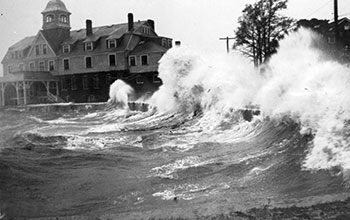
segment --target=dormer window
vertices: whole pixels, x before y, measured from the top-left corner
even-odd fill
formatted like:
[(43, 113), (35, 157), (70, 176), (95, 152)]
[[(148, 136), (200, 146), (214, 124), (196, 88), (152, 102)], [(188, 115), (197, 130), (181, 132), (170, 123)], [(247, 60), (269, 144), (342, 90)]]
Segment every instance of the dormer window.
[(45, 20), (47, 24), (48, 23), (55, 21), (54, 20), (54, 15), (50, 14), (48, 15), (47, 15)]
[(115, 39), (111, 40), (108, 40), (108, 44), (107, 42), (108, 48), (116, 48), (117, 46), (117, 40)]
[(63, 51), (63, 53), (70, 53), (70, 45), (63, 45), (62, 49)]
[(85, 43), (85, 51), (92, 51), (93, 49), (93, 42), (89, 42)]
[(150, 28), (148, 27), (142, 27), (142, 32), (149, 35), (151, 32)]
[(68, 23), (68, 19), (66, 15), (60, 15), (60, 22), (64, 23)]

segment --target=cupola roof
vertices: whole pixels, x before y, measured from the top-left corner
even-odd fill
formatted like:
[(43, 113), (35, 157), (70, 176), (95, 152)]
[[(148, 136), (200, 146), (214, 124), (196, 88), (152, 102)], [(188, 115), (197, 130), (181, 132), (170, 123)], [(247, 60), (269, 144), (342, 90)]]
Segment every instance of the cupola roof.
[(70, 13), (67, 9), (64, 3), (60, 0), (50, 0), (47, 4), (47, 5), (43, 12), (41, 13), (45, 13), (49, 12), (58, 11), (65, 12), (70, 14)]

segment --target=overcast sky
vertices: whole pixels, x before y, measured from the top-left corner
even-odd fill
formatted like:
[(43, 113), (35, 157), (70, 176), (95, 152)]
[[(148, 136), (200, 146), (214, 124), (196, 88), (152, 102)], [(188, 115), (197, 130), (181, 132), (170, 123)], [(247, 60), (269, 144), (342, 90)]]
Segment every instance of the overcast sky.
[[(92, 20), (93, 26), (98, 26), (121, 23), (127, 22), (127, 13), (132, 12), (135, 20), (153, 19), (155, 22), (156, 31), (158, 35), (172, 38), (175, 40), (179, 40), (185, 45), (207, 52), (219, 52), (225, 53), (226, 49), (225, 41), (219, 41), (220, 37), (233, 36), (233, 32), (237, 25), (237, 20), (246, 4), (254, 3), (256, 0), (99, 0), (63, 0), (68, 10), (72, 13), (71, 18), (71, 24), (72, 30), (85, 28), (85, 21), (87, 18)], [(1, 30), (0, 59), (2, 60), (8, 48), (15, 43), (27, 36), (35, 36), (42, 26), (42, 12), (49, 0), (0, 0), (0, 26)], [(289, 0), (288, 5), (288, 9), (283, 11), (282, 13), (297, 19), (306, 18), (332, 19), (333, 15), (333, 0)], [(350, 17), (350, 0), (338, 0), (339, 8), (339, 14), (341, 17), (346, 16)]]

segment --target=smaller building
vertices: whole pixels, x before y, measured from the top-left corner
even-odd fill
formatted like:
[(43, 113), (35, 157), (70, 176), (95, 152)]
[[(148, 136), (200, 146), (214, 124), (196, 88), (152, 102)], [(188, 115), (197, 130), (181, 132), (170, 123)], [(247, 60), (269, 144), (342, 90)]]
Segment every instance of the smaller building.
[(350, 20), (346, 17), (345, 17), (338, 20), (338, 36), (336, 39), (335, 28), (335, 23), (328, 20), (324, 20), (314, 19), (309, 20), (303, 19), (298, 21), (298, 26), (306, 27), (314, 31), (322, 36), (325, 44), (323, 45), (332, 55), (336, 57), (341, 61), (345, 63), (350, 63)]
[(94, 27), (91, 20), (87, 20), (84, 28), (76, 30), (71, 30), (70, 23), (70, 14), (62, 0), (50, 0), (42, 12), (43, 24), (37, 35), (26, 37), (10, 47), (2, 61), (4, 76), (0, 78), (0, 106), (34, 104), (52, 102), (99, 102), (108, 100), (109, 85), (117, 79), (122, 79), (134, 88), (137, 96), (147, 93), (153, 93), (161, 85), (161, 81), (158, 77), (158, 62), (166, 51), (172, 47), (172, 38), (158, 36), (155, 27), (155, 22), (151, 19), (134, 21), (134, 16), (130, 12), (126, 17), (127, 22), (123, 23)]

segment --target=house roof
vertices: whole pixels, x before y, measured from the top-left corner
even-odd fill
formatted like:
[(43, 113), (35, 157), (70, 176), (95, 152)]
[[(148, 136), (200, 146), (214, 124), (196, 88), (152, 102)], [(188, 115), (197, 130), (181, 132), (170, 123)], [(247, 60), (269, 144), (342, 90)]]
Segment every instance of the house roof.
[(23, 50), (28, 47), (32, 44), (36, 36), (28, 36), (30, 37), (26, 37), (13, 45), (9, 48), (9, 50), (16, 51)]
[(141, 41), (135, 48), (132, 53), (142, 53), (140, 52), (147, 53), (154, 53), (161, 52), (163, 53), (167, 51), (167, 48), (163, 47), (159, 45), (154, 42), (150, 41), (145, 42)]
[[(97, 27), (92, 28), (93, 35), (92, 35), (88, 37), (86, 35), (86, 29), (84, 29), (74, 30), (70, 32), (70, 38), (64, 41), (63, 43), (72, 43), (77, 41), (78, 40), (83, 40), (84, 42), (95, 41), (102, 37), (106, 37), (107, 35), (107, 39), (118, 39), (128, 32), (128, 25), (127, 23), (124, 23), (120, 24), (116, 24)], [(141, 21), (137, 22), (134, 22), (134, 30), (136, 30), (147, 22), (148, 21)]]
[(64, 3), (60, 0), (51, 0), (47, 3), (46, 7), (42, 13), (44, 13), (56, 11), (60, 11), (70, 13), (67, 9)]

